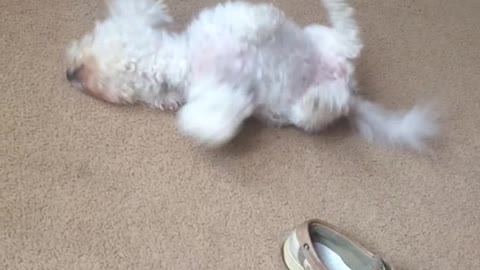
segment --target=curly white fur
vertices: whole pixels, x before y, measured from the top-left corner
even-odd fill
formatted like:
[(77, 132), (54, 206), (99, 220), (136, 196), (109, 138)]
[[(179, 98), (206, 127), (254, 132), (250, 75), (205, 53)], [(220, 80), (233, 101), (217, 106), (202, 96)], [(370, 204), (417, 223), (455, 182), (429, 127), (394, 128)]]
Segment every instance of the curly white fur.
[(204, 144), (218, 146), (229, 142), (238, 132), (244, 120), (252, 116), (276, 126), (292, 125), (308, 131), (318, 131), (343, 116), (348, 116), (366, 138), (389, 143), (401, 144), (418, 149), (424, 141), (435, 134), (436, 129), (426, 109), (415, 109), (401, 115), (389, 112), (370, 102), (365, 101), (357, 96), (354, 75), (354, 61), (359, 56), (362, 46), (357, 25), (353, 17), (353, 9), (342, 0), (322, 0), (329, 14), (331, 27), (315, 24), (302, 28), (286, 17), (282, 11), (269, 4), (254, 4), (240, 1), (223, 3), (204, 10), (195, 18), (186, 30), (180, 33), (170, 33), (164, 27), (171, 19), (163, 2), (158, 0), (111, 0), (108, 5), (110, 13), (107, 18), (97, 23), (93, 31), (70, 46), (67, 55), (67, 77), (83, 91), (108, 102), (130, 104), (140, 102), (162, 109), (176, 110), (182, 104), (178, 116), (178, 126), (183, 133)]

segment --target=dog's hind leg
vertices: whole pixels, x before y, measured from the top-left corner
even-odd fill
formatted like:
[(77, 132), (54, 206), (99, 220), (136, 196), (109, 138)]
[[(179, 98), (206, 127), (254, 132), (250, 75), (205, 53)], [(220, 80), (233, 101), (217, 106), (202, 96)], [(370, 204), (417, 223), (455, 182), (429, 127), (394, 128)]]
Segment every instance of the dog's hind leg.
[(350, 91), (345, 86), (345, 82), (337, 80), (325, 82), (321, 85), (313, 87), (307, 91), (305, 95), (301, 98), (292, 106), (290, 114), (290, 121), (297, 127), (309, 132), (315, 132), (324, 128), (339, 118), (348, 114), (349, 110), (349, 105), (351, 97)]
[(358, 57), (360, 53), (363, 46), (360, 36), (359, 32), (359, 28), (357, 23), (354, 17), (354, 9), (348, 5), (347, 0), (322, 0), (323, 3), (328, 14), (329, 20), (331, 24), (331, 29), (335, 31), (337, 37), (344, 48), (345, 56), (350, 59), (354, 59)]
[(213, 81), (203, 81), (194, 85), (190, 91), (190, 95), (186, 105), (180, 109), (178, 116), (178, 125), (181, 132), (192, 138), (199, 143), (213, 147), (220, 146), (230, 141), (238, 132), (244, 120), (250, 116), (253, 112), (254, 106), (252, 101), (253, 99), (244, 86), (236, 87), (227, 83), (220, 83)]

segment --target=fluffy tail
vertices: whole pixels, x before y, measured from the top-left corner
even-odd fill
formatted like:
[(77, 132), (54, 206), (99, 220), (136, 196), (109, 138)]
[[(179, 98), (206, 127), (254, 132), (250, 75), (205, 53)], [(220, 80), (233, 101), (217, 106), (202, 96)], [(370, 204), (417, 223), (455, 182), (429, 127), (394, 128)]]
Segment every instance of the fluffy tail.
[(388, 111), (381, 106), (368, 101), (363, 100), (359, 98), (355, 98), (350, 115), (350, 119), (361, 134), (364, 137), (370, 141), (374, 141), (382, 143), (393, 144), (420, 150), (424, 148), (426, 140), (433, 138), (439, 131), (434, 115), (432, 106), (416, 107), (406, 112), (396, 112)]
[(354, 9), (346, 3), (346, 0), (322, 0), (324, 6), (328, 13), (328, 17), (333, 29), (337, 32), (340, 38), (342, 38), (342, 42), (346, 47), (348, 52), (347, 57), (353, 59), (358, 57), (363, 46), (362, 43), (359, 32), (359, 28), (357, 23), (354, 17)]

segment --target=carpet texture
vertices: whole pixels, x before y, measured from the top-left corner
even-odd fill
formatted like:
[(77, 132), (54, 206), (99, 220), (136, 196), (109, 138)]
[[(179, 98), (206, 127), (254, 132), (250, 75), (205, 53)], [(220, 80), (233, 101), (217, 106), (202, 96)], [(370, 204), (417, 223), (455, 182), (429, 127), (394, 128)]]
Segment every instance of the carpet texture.
[[(64, 78), (63, 55), (66, 44), (90, 29), (104, 3), (95, 0), (77, 1), (70, 0), (20, 1), (0, 0), (0, 86), (1, 127), (0, 132), (0, 269), (284, 269), (280, 254), (280, 246), (293, 226), (309, 218), (320, 218), (336, 225), (374, 251), (382, 255), (399, 269), (480, 269), (480, 56), (480, 0), (354, 0), (366, 45), (359, 67), (361, 87), (371, 97), (393, 108), (407, 108), (416, 102), (439, 98), (446, 110), (443, 136), (423, 155), (366, 143), (343, 123), (315, 137), (290, 129), (269, 129), (252, 122), (234, 143), (222, 150), (208, 151), (194, 146), (176, 132), (173, 115), (138, 107), (128, 108), (109, 106), (72, 90)], [(324, 21), (324, 13), (319, 0), (277, 0), (273, 1), (301, 24)], [(168, 0), (179, 29), (202, 7), (219, 2), (212, 0)]]

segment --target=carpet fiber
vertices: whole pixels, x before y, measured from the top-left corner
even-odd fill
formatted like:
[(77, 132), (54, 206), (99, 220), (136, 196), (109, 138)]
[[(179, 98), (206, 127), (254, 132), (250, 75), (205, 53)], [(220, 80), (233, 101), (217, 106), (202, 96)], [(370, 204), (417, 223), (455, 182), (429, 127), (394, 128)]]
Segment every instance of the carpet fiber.
[[(269, 129), (252, 122), (234, 143), (222, 150), (208, 151), (194, 146), (176, 132), (173, 115), (139, 107), (124, 108), (106, 105), (74, 91), (64, 80), (63, 55), (66, 44), (90, 29), (103, 4), (97, 0), (75, 1), (71, 0), (19, 1), (0, 0), (0, 84), (0, 170), (0, 269), (284, 269), (280, 254), (280, 246), (292, 227), (308, 218), (320, 218), (336, 225), (371, 249), (383, 256), (399, 269), (480, 269), (480, 63), (480, 2), (476, 0), (354, 0), (366, 47), (358, 68), (361, 86), (365, 93), (392, 108), (407, 108), (416, 102), (439, 98), (446, 110), (443, 136), (423, 155), (366, 143), (343, 123), (315, 137), (292, 129)], [(319, 0), (276, 0), (272, 1), (301, 24), (324, 21), (324, 14)], [(218, 2), (213, 0), (168, 0), (178, 29), (202, 7)]]

